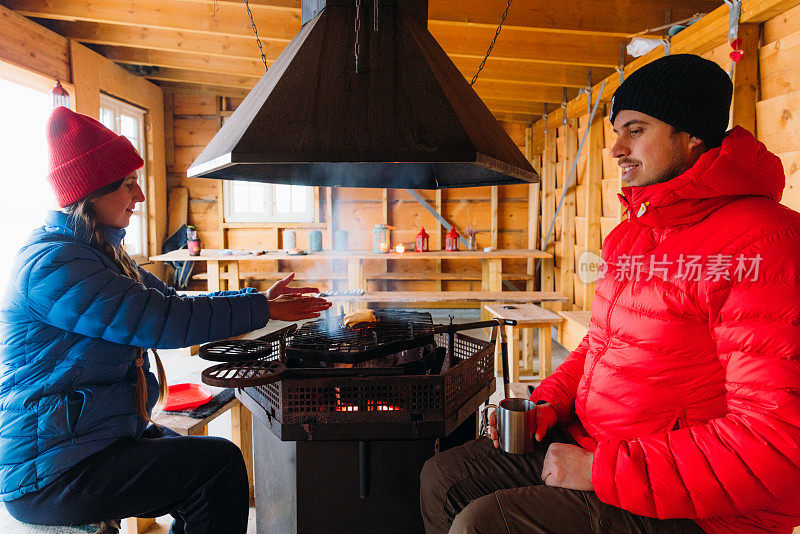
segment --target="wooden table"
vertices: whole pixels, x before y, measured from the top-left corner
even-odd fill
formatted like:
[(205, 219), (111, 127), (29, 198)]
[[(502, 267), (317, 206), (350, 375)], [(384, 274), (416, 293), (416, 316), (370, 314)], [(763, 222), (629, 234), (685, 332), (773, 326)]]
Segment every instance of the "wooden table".
[[(343, 260), (347, 262), (347, 289), (368, 289), (363, 266), (365, 260), (439, 260), (443, 259), (458, 260), (480, 260), (482, 268), (482, 283), (481, 290), (487, 292), (502, 292), (502, 259), (550, 259), (551, 255), (538, 250), (518, 249), (495, 250), (490, 252), (480, 251), (434, 251), (421, 253), (413, 252), (380, 254), (369, 251), (350, 251), (346, 252), (326, 251), (301, 255), (289, 255), (282, 251), (269, 251), (263, 255), (243, 254), (224, 254), (218, 249), (203, 249), (200, 256), (190, 256), (185, 248), (164, 254), (150, 257), (150, 261), (190, 261), (205, 262), (208, 268), (208, 291), (218, 291), (225, 288), (224, 280), (228, 281), (227, 290), (240, 290), (239, 261), (310, 261), (322, 264), (336, 260)], [(329, 272), (333, 273), (332, 262), (329, 266)]]
[[(538, 330), (539, 340), (538, 354), (539, 370), (539, 379), (542, 380), (551, 374), (551, 326), (559, 323), (563, 320), (561, 316), (533, 304), (499, 303), (497, 304), (485, 304), (485, 310), (498, 319), (508, 319), (517, 321), (516, 326), (506, 326), (509, 367), (509, 382), (519, 382), (520, 373), (519, 330), (526, 328), (534, 328)], [(532, 352), (529, 347), (525, 347), (522, 354), (524, 362), (532, 364)], [(495, 368), (499, 369), (502, 362), (498, 360), (502, 356), (498, 349), (495, 354)]]

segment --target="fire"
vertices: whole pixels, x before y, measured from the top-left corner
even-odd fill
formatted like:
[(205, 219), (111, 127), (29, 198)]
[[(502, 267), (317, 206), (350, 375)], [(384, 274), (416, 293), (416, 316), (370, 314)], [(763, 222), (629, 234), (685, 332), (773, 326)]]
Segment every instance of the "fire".
[[(398, 411), (401, 409), (383, 401), (371, 399), (367, 399), (365, 411)], [(336, 400), (336, 406), (334, 407), (334, 411), (341, 412), (355, 412), (359, 411), (359, 406), (355, 404), (345, 403), (341, 401), (341, 395), (338, 387), (336, 390), (335, 396)]]

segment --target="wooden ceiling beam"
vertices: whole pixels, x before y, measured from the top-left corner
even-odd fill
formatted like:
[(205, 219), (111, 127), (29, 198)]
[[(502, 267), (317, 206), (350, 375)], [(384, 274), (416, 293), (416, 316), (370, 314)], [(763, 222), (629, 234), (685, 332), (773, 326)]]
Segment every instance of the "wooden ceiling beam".
[[(568, 2), (550, 2), (517, 0), (512, 2), (504, 27), (522, 27), (559, 33), (592, 34), (623, 37), (646, 29), (663, 25), (668, 12), (670, 20), (681, 20), (699, 12), (709, 12), (721, 5), (718, 0), (659, 0), (639, 1), (632, 7), (630, 0), (572, 0)], [(429, 0), (429, 20), (471, 26), (485, 25), (495, 28), (506, 6), (506, 0)], [(269, 8), (300, 9), (300, 0), (249, 0), (252, 8)], [(218, 0), (218, 3), (239, 3), (238, 0)], [(213, 0), (197, 0), (208, 4)]]
[[(5, 0), (8, 7), (26, 16), (48, 19), (82, 21), (131, 26), (137, 29), (150, 28), (186, 33), (185, 38), (201, 40), (208, 35), (246, 39), (252, 46), (254, 38), (246, 15), (242, 9), (228, 4), (220, 4), (215, 12), (213, 3), (183, 2), (168, 2), (156, 0), (105, 0), (101, 2), (90, 0)], [(595, 35), (587, 35), (577, 39), (568, 34), (512, 28), (504, 29), (493, 50), (494, 57), (523, 61), (607, 67), (612, 68), (619, 63), (619, 45), (625, 39)], [(467, 32), (462, 26), (431, 21), (428, 27), (444, 50), (453, 58), (482, 59), (496, 29), (488, 26), (471, 26)], [(299, 29), (299, 14), (287, 10), (273, 9), (269, 12), (262, 10), (253, 13), (262, 40), (271, 41), (276, 45), (287, 43)]]
[[(538, 31), (521, 31), (504, 27), (492, 51), (492, 57), (514, 59), (523, 61), (580, 65), (613, 68), (619, 65), (620, 44), (626, 42), (625, 38), (589, 35), (578, 38), (572, 35)], [(471, 27), (468, 31), (456, 26), (430, 21), (429, 26), (430, 32), (450, 57), (483, 58), (496, 29), (487, 27)]]
[[(260, 59), (224, 58), (199, 54), (177, 53), (165, 51), (103, 45), (99, 45), (94, 48), (107, 58), (118, 63), (154, 66), (240, 76), (259, 77), (264, 74), (265, 68)], [(272, 63), (268, 61), (268, 66)]]
[[(587, 80), (587, 67), (576, 65), (567, 65), (536, 62), (518, 61), (513, 59), (497, 58), (491, 55), (480, 74), (479, 79), (484, 80), (492, 79), (514, 82), (523, 82), (560, 87), (569, 87), (582, 88), (586, 86)], [(470, 80), (479, 67), (482, 58), (458, 56), (451, 58), (459, 70)], [(593, 78), (599, 80), (604, 78), (613, 72), (612, 68), (594, 67), (592, 71)]]
[[(479, 78), (473, 86), (473, 88), (482, 99), (494, 99), (510, 100), (521, 102), (538, 102), (559, 103), (562, 101), (563, 89), (558, 87), (510, 83), (502, 81), (482, 80)], [(578, 91), (574, 88), (568, 88), (568, 99), (572, 99), (576, 96)]]
[(181, 69), (165, 68), (159, 68), (156, 72), (151, 73), (144, 76), (146, 79), (175, 82), (236, 88), (249, 91), (257, 82), (259, 78), (257, 77), (237, 76), (225, 74), (219, 74)]
[[(259, 57), (258, 49), (254, 39), (247, 39), (222, 35), (206, 34), (199, 37), (197, 34), (172, 30), (115, 24), (103, 24), (94, 22), (51, 20), (45, 24), (59, 34), (83, 43), (131, 47), (166, 51), (196, 53), (220, 57), (229, 57), (241, 59), (253, 59)], [(268, 62), (274, 61), (286, 46), (286, 42), (261, 38), (262, 46)]]
[[(7, 7), (25, 16), (49, 19), (85, 21), (167, 29), (189, 32), (208, 33), (231, 36), (254, 38), (246, 12), (241, 5), (186, 2), (155, 0), (104, 0), (100, 2), (89, 0), (8, 0), (4, 2)], [(262, 31), (261, 37), (288, 43), (300, 28), (300, 12), (282, 9), (260, 9), (253, 13), (256, 24)]]

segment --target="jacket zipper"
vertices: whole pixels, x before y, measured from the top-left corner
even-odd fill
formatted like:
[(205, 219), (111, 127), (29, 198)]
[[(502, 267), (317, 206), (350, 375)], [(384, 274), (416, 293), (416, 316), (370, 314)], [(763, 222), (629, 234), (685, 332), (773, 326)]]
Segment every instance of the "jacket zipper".
[(591, 381), (593, 377), (593, 373), (596, 366), (599, 361), (606, 353), (610, 345), (611, 334), (610, 333), (610, 318), (615, 305), (621, 295), (623, 287), (628, 283), (624, 282), (620, 289), (611, 301), (607, 315), (606, 322), (608, 330), (607, 333), (607, 340), (600, 352), (594, 360), (586, 378), (586, 385), (587, 395), (590, 390)]

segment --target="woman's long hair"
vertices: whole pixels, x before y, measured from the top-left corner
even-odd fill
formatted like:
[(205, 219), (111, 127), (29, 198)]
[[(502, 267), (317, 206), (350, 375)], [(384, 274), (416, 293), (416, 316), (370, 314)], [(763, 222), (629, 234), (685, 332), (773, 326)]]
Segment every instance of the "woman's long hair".
[[(124, 178), (97, 190), (85, 197), (69, 205), (65, 209), (75, 223), (80, 223), (86, 228), (91, 240), (98, 244), (124, 275), (138, 282), (142, 282), (142, 278), (135, 263), (126, 252), (121, 244), (115, 247), (108, 243), (103, 236), (92, 201), (102, 196), (115, 191), (121, 187), (125, 179)], [(145, 349), (139, 347), (136, 359), (137, 371), (136, 397), (137, 411), (142, 418), (154, 424), (147, 410), (147, 390), (143, 366)], [(159, 387), (158, 403), (162, 403), (167, 396), (167, 381), (162, 362), (155, 349), (151, 349), (155, 357)]]

